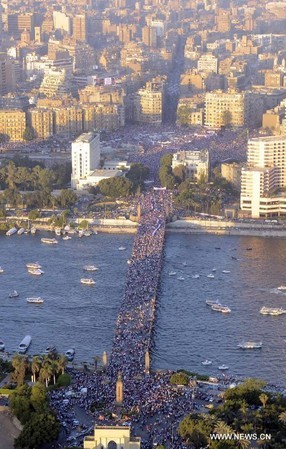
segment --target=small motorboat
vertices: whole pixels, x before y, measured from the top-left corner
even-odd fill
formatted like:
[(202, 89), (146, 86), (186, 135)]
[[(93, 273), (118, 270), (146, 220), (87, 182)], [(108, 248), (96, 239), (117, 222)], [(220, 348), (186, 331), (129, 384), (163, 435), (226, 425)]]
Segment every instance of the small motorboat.
[(208, 274), (207, 277), (210, 278), (214, 278), (216, 277), (212, 274)]
[(15, 290), (8, 295), (10, 299), (11, 298), (14, 298), (19, 297), (19, 293)]
[(45, 350), (45, 354), (49, 354), (57, 352), (56, 351), (56, 347), (53, 345), (48, 346)]
[(222, 270), (222, 273), (227, 274), (229, 274), (231, 272), (227, 270)]
[(18, 235), (22, 235), (25, 231), (25, 229), (23, 228), (19, 228), (17, 232)]
[(65, 355), (69, 361), (72, 361), (74, 358), (75, 353), (75, 349), (71, 348), (72, 349), (68, 349), (65, 353)]
[(40, 304), (44, 303), (44, 299), (43, 299), (40, 297), (31, 297), (26, 299), (27, 303)]
[(169, 271), (169, 276), (175, 276), (177, 273), (175, 271), (171, 271), (170, 273)]
[(99, 268), (94, 265), (87, 265), (83, 267), (83, 270), (88, 271), (97, 271)]
[(204, 366), (207, 366), (212, 364), (212, 361), (207, 359), (203, 361), (200, 363)]
[(227, 370), (230, 368), (228, 366), (223, 364), (223, 365), (218, 366), (218, 369), (221, 370)]
[(191, 276), (192, 279), (196, 279), (200, 278), (200, 275), (199, 274), (195, 274)]
[(120, 251), (123, 251), (127, 249), (125, 248), (127, 247), (121, 246), (117, 249)]
[(176, 279), (180, 281), (184, 281), (186, 279), (182, 276), (180, 276)]
[(95, 281), (91, 278), (81, 278), (80, 281), (82, 284), (87, 285), (95, 285)]
[(67, 235), (65, 236), (61, 239), (67, 241), (65, 240), (69, 240), (73, 239), (69, 236)]
[(29, 347), (31, 343), (32, 339), (33, 338), (29, 335), (28, 335), (24, 337), (24, 338), (21, 342), (18, 347), (18, 352), (21, 354), (25, 354)]
[(34, 269), (40, 269), (43, 267), (37, 262), (33, 263), (27, 263), (26, 266), (27, 268)]
[(40, 269), (28, 269), (28, 272), (29, 274), (38, 276), (44, 274), (44, 271)]

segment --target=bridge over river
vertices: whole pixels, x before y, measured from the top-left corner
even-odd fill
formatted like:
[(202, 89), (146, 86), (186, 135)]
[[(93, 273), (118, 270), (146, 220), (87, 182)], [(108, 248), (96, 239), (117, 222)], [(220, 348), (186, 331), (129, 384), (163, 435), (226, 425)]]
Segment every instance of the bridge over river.
[(162, 189), (155, 189), (152, 193), (142, 195), (139, 211), (139, 224), (129, 264), (124, 296), (118, 316), (109, 367), (109, 372), (112, 377), (117, 376), (118, 372), (122, 372), (123, 376), (126, 380), (142, 374), (145, 369), (145, 357), (151, 348), (152, 340), (152, 330), (154, 325), (157, 293), (161, 272), (166, 220), (171, 204), (171, 198), (170, 193)]

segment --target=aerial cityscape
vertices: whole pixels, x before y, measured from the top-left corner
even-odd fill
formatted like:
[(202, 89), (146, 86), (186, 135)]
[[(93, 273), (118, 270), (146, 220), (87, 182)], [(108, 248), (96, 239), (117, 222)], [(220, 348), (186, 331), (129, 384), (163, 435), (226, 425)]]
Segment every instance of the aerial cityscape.
[(0, 269), (1, 291), (0, 336), (0, 449), (258, 449), (286, 449), (286, 275), (286, 0), (82, 0), (74, 1), (0, 0)]

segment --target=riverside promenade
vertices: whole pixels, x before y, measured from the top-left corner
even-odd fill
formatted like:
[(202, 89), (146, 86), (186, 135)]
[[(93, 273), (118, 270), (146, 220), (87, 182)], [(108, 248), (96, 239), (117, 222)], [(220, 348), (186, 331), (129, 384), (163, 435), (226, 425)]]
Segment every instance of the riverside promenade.
[(165, 190), (159, 189), (141, 196), (140, 203), (140, 211), (139, 224), (130, 260), (123, 299), (118, 316), (109, 367), (109, 373), (112, 378), (116, 377), (118, 372), (122, 372), (123, 376), (126, 380), (135, 376), (143, 374), (145, 367), (145, 353), (151, 349), (152, 339), (152, 330), (154, 325), (157, 291), (160, 279), (165, 233), (166, 220), (171, 202), (170, 194)]

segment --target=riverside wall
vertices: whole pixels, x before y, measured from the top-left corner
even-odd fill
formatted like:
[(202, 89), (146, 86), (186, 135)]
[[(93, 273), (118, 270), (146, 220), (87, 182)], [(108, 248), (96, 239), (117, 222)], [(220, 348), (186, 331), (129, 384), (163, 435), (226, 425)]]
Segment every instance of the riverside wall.
[(239, 235), (252, 236), (275, 237), (286, 237), (286, 226), (278, 224), (271, 224), (259, 222), (255, 222), (251, 223), (231, 221), (202, 220), (186, 218), (187, 219), (180, 219), (167, 224), (167, 232), (188, 233), (207, 233), (221, 235)]

